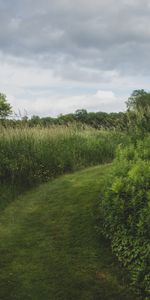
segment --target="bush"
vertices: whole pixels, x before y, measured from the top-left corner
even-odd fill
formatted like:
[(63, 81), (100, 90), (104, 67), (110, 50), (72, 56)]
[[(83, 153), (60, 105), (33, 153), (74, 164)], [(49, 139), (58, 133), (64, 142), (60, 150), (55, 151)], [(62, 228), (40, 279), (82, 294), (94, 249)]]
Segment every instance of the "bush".
[(101, 216), (100, 229), (105, 236), (110, 239), (113, 252), (115, 253), (119, 260), (129, 271), (131, 279), (132, 285), (137, 288), (145, 299), (150, 295), (150, 264), (149, 266), (150, 258), (150, 136), (141, 141), (137, 141), (137, 145), (130, 145), (124, 149), (120, 147), (117, 152), (117, 156), (114, 162), (112, 172), (109, 176), (107, 184), (109, 188), (108, 187), (100, 204), (100, 212)]

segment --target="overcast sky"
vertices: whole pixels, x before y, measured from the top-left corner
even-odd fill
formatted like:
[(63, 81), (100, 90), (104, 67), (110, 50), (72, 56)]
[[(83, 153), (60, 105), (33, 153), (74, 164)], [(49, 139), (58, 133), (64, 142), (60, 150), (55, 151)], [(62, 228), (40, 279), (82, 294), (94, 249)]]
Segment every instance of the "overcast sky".
[(20, 110), (22, 114), (27, 111), (28, 115), (55, 116), (61, 113), (73, 112), (77, 109), (85, 108), (89, 111), (125, 111), (125, 102), (133, 90), (143, 88), (149, 91), (150, 74), (150, 0), (31, 0), (0, 0), (0, 92), (5, 93), (15, 112)]

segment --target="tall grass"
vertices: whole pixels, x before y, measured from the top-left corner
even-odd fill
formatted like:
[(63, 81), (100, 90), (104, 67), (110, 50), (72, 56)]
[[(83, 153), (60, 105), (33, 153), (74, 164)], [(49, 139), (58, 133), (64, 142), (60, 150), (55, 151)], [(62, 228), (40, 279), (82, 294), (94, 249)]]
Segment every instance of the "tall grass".
[(0, 175), (0, 180), (3, 185), (16, 186), (26, 188), (64, 173), (73, 171), (87, 166), (110, 162), (114, 157), (116, 146), (120, 143), (127, 143), (128, 138), (114, 131), (100, 131), (90, 128), (78, 128), (75, 126), (68, 127), (54, 126), (50, 128), (43, 128), (39, 127), (33, 128), (19, 128), (15, 129), (7, 128), (1, 128), (0, 133), (0, 160), (1, 164)]

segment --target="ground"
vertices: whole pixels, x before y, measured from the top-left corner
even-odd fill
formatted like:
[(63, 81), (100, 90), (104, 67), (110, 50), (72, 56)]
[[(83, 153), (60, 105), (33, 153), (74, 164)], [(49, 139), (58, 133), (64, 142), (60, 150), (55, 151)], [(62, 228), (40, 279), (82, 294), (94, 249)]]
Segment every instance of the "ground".
[(110, 165), (107, 165), (90, 168), (70, 175), (66, 175), (42, 185), (35, 189), (29, 191), (17, 199), (1, 212), (0, 225), (0, 293), (0, 299), (5, 300), (78, 300), (136, 300), (135, 296), (130, 292), (128, 287), (124, 280), (125, 275), (125, 271), (121, 270), (111, 252), (109, 245), (102, 237), (98, 235), (96, 228), (95, 213), (96, 208), (102, 193), (106, 173), (109, 172)]

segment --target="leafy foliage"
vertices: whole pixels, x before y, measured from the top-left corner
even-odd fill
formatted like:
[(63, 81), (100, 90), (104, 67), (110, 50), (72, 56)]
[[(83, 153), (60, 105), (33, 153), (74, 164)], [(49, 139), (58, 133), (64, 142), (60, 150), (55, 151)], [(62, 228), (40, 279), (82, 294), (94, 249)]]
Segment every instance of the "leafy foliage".
[(143, 90), (135, 90), (131, 95), (128, 100), (127, 103), (128, 115), (130, 132), (131, 131), (134, 129), (134, 131), (138, 131), (139, 133), (143, 134), (146, 132), (150, 132), (150, 93), (147, 92)]
[(22, 118), (17, 120), (17, 119), (6, 120), (2, 124), (3, 126), (8, 127), (18, 128), (21, 127), (30, 127), (32, 128), (36, 126), (51, 127), (54, 125), (60, 125), (69, 126), (72, 124), (78, 124), (78, 126), (89, 126), (93, 127), (97, 129), (104, 129), (108, 130), (117, 129), (121, 131), (126, 131), (126, 130), (128, 126), (128, 118), (127, 113), (121, 112), (117, 113), (117, 112), (112, 113), (100, 112), (87, 112), (86, 110), (80, 109), (82, 110), (78, 110), (74, 113), (67, 114), (63, 115), (62, 114), (60, 115), (56, 118), (48, 116), (49, 117), (41, 117), (33, 115), (30, 119), (27, 119), (27, 116), (22, 117)]
[(8, 116), (9, 114), (10, 116), (11, 110), (11, 106), (7, 101), (6, 96), (4, 94), (0, 93), (0, 118), (4, 118)]
[(137, 146), (131, 145), (124, 149), (121, 147), (117, 152), (117, 156), (114, 162), (113, 168), (107, 183), (109, 187), (106, 191), (104, 196), (100, 204), (101, 224), (101, 229), (103, 233), (111, 242), (112, 249), (120, 261), (129, 271), (131, 276), (132, 284), (138, 288), (142, 296), (146, 299), (146, 297), (150, 296), (150, 264), (149, 266), (150, 258), (150, 136), (141, 141), (137, 142)]

